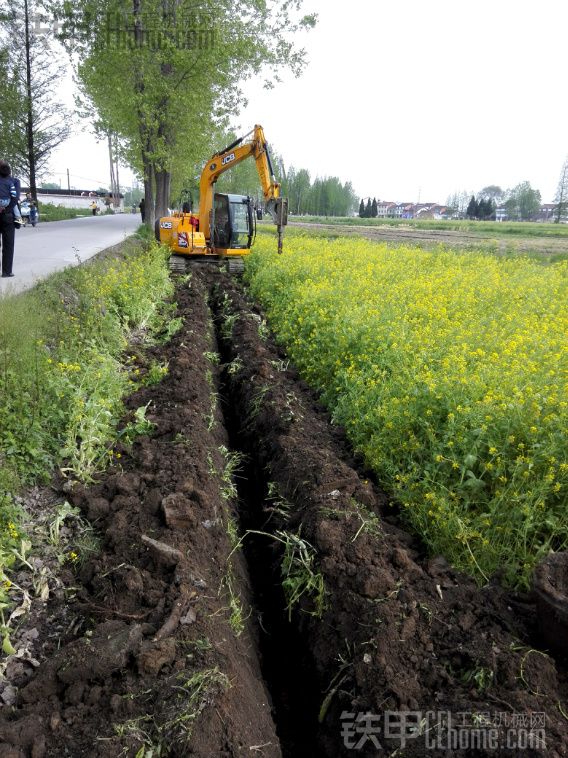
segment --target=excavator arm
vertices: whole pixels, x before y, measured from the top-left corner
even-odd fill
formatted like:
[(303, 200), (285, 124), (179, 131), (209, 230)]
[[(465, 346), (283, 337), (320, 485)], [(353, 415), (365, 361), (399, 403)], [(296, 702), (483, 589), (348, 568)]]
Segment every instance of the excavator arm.
[(211, 240), (211, 230), (214, 223), (214, 189), (216, 181), (225, 172), (250, 157), (254, 157), (263, 193), (267, 211), (271, 216), (277, 227), (278, 235), (278, 253), (282, 252), (283, 227), (287, 224), (287, 199), (280, 197), (280, 184), (276, 181), (263, 130), (260, 125), (255, 125), (254, 129), (248, 134), (232, 143), (228, 147), (214, 155), (206, 164), (201, 174), (200, 185), (199, 229), (204, 233), (206, 239)]

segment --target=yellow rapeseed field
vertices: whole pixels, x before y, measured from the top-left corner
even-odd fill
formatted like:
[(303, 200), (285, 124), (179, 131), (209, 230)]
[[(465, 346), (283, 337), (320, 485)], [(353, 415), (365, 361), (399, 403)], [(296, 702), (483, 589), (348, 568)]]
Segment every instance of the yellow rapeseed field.
[(310, 236), (292, 238), (283, 256), (276, 256), (272, 238), (262, 235), (246, 269), (254, 293), (265, 305), (272, 327), (307, 380), (321, 390), (336, 422), (344, 426), (355, 448), (361, 451), (385, 488), (396, 497), (407, 519), (432, 550), (483, 581), (500, 569), (508, 583), (527, 585), (534, 563), (550, 550), (568, 548), (566, 432), (568, 425), (568, 262), (547, 266), (521, 258), (507, 260), (482, 253), (443, 251), (429, 252), (413, 247), (390, 247), (360, 239), (327, 240)]

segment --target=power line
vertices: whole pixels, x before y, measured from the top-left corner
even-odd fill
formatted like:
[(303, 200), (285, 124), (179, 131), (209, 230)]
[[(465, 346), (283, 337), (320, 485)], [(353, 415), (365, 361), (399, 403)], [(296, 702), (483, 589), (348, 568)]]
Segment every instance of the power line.
[[(97, 182), (101, 184), (101, 186), (105, 184), (106, 180), (103, 180), (86, 177), (81, 176), (72, 174), (69, 175), (75, 179), (81, 179), (83, 180), (97, 183)], [(56, 176), (62, 176), (66, 177), (68, 173), (64, 172), (56, 172), (52, 171), (49, 175)]]
[[(70, 173), (69, 175), (72, 179), (76, 179), (90, 182), (94, 183), (98, 183), (102, 187), (107, 187), (109, 181), (75, 175)], [(67, 172), (63, 172), (51, 171), (48, 176), (57, 177), (62, 177), (67, 178)], [(130, 184), (121, 182), (122, 187), (129, 187), (132, 189), (136, 186), (137, 182), (135, 176)]]

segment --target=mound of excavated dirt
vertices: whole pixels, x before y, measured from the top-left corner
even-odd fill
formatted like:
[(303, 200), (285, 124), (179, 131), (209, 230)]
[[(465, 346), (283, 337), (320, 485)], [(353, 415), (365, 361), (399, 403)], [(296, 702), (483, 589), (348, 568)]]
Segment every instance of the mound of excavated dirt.
[(342, 435), (268, 337), (259, 311), (248, 302), (239, 283), (216, 271), (196, 271), (176, 293), (184, 326), (167, 347), (154, 349), (151, 359), (169, 362), (169, 373), (160, 385), (140, 390), (127, 401), (131, 411), (149, 403), (147, 415), (156, 428), (122, 453), (123, 468), (110, 471), (95, 486), (74, 490), (72, 499), (101, 533), (102, 552), (76, 570), (74, 595), (54, 636), (53, 626), (38, 624), (33, 654), (40, 664), (34, 675), (19, 676), (17, 665), (10, 683), (16, 701), (0, 710), (0, 758), (82, 756), (338, 756), (354, 754), (380, 756), (568, 756), (565, 677), (553, 658), (537, 649), (535, 606), (529, 597), (510, 596), (495, 583), (482, 589), (438, 559), (427, 559), (419, 543), (399, 527), (388, 502), (352, 460)]
[(151, 436), (138, 439), (129, 455), (122, 451), (123, 469), (109, 472), (98, 485), (76, 492), (71, 496), (101, 533), (102, 553), (82, 567), (74, 583), (81, 585), (68, 615), (83, 617), (81, 637), (67, 635), (38, 642), (36, 654), (42, 661), (36, 676), (19, 690), (17, 704), (2, 710), (0, 728), (0, 756), (134, 756), (142, 746), (154, 747), (154, 756), (280, 755), (269, 698), (260, 673), (254, 636), (246, 619), (238, 638), (230, 625), (230, 598), (227, 585), (228, 569), (245, 608), (249, 607), (247, 570), (240, 552), (228, 559), (233, 547), (226, 529), (231, 504), (224, 497), (227, 439), (214, 389), (216, 368), (205, 355), (214, 355), (216, 348), (204, 288), (196, 281), (178, 292), (179, 312), (185, 319), (185, 327), (165, 349), (156, 350), (151, 358), (169, 361), (169, 374), (160, 385), (138, 391), (127, 403), (131, 409), (150, 403), (147, 415), (157, 426)]

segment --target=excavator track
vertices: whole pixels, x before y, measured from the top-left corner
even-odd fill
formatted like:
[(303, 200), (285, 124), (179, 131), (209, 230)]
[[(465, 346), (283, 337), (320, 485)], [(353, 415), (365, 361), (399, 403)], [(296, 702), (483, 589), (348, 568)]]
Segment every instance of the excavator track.
[(244, 272), (244, 261), (242, 257), (236, 257), (230, 258), (227, 262), (227, 270), (229, 274), (234, 274), (239, 275)]
[[(169, 259), (169, 268), (172, 273), (177, 274), (185, 274), (190, 272), (192, 267), (205, 265), (211, 267), (224, 268), (225, 261), (217, 258), (197, 258), (189, 256), (172, 254)], [(243, 273), (244, 269), (244, 261), (242, 257), (232, 257), (226, 261), (226, 268), (227, 272), (233, 275), (239, 275)]]
[(188, 272), (190, 263), (189, 259), (185, 256), (171, 255), (169, 259), (169, 270), (173, 273), (180, 274), (184, 274)]

